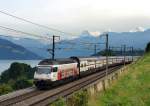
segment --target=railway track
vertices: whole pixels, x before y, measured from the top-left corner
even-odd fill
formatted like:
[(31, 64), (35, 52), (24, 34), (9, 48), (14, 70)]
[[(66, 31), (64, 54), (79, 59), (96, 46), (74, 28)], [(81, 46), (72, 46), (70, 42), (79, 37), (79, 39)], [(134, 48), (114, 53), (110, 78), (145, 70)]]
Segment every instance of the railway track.
[(5, 97), (2, 96), (0, 99), (0, 106), (11, 106), (11, 105), (26, 99), (31, 97), (34, 96), (38, 95), (44, 92), (45, 91), (40, 91), (35, 88), (36, 87), (32, 87), (29, 89), (28, 87), (25, 91), (23, 90), (22, 92), (22, 90), (18, 92), (20, 93), (16, 92), (11, 93), (13, 94), (4, 95)]
[[(73, 92), (78, 90), (101, 78), (105, 76), (105, 70), (101, 71), (97, 73), (91, 75), (69, 83), (50, 90), (44, 91), (36, 90), (36, 89), (30, 92), (17, 96), (16, 97), (3, 100), (0, 100), (0, 106), (13, 106), (11, 105), (16, 106), (45, 106), (51, 103), (56, 100), (61, 96), (62, 97), (64, 97), (73, 93)], [(116, 70), (120, 68), (122, 66), (117, 66), (110, 68), (108, 72), (109, 73), (111, 73)]]
[[(104, 71), (102, 72), (97, 74), (93, 76), (91, 77), (93, 78), (87, 78), (86, 80), (82, 80), (82, 81), (76, 84), (71, 86), (72, 87), (67, 87), (61, 91), (60, 91), (53, 95), (49, 96), (46, 98), (42, 99), (39, 101), (32, 104), (30, 105), (33, 106), (46, 106), (50, 104), (54, 101), (58, 99), (60, 97), (65, 97), (71, 94), (76, 91), (80, 90), (80, 89), (85, 87), (93, 82), (98, 81), (96, 80), (100, 80), (99, 79), (104, 77), (106, 73)], [(120, 66), (116, 66), (118, 67), (112, 68), (109, 70), (109, 74), (118, 69), (122, 67)]]

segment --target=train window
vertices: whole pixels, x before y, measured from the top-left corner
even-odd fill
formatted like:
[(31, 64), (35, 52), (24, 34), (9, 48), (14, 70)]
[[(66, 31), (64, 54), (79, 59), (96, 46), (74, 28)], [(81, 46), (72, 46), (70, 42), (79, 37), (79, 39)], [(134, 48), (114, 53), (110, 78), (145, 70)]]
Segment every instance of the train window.
[(54, 67), (53, 70), (53, 72), (57, 72), (58, 68), (59, 67)]
[(46, 67), (38, 67), (37, 72), (39, 74), (50, 74), (51, 70), (50, 68)]

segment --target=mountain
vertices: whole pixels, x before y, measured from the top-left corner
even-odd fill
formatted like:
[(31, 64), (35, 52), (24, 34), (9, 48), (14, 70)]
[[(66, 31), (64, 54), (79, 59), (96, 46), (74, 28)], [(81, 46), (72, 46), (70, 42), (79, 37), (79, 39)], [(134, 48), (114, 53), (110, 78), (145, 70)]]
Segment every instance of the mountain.
[(99, 39), (98, 41), (98, 38), (93, 36), (89, 33), (87, 32), (89, 31), (84, 31), (79, 37), (68, 41), (69, 40), (64, 40), (60, 42), (59, 42), (58, 46), (60, 46), (58, 47), (63, 49), (57, 50), (56, 51), (56, 57), (63, 57), (78, 56), (88, 56), (94, 53), (94, 45), (90, 45), (87, 43), (93, 43), (91, 42), (95, 43), (93, 42), (98, 42), (101, 40)]
[(149, 41), (150, 43), (150, 29), (146, 30), (141, 32), (142, 31), (134, 32), (124, 32), (120, 33), (112, 32), (109, 33), (109, 45), (116, 46), (123, 45), (121, 44), (126, 44), (128, 46), (133, 46), (134, 48), (138, 48), (145, 49), (146, 46)]
[[(87, 31), (83, 31), (79, 37), (69, 40), (61, 40), (60, 42), (56, 43), (55, 57), (61, 57), (80, 56), (88, 56), (94, 54), (94, 45), (87, 44), (90, 43), (104, 43), (105, 41), (105, 37), (103, 37), (100, 35), (102, 37), (92, 35), (91, 33)], [(136, 49), (140, 49), (139, 48), (143, 50), (145, 49), (147, 43), (150, 42), (150, 29), (145, 30), (139, 31), (137, 30), (129, 32), (109, 32), (109, 46), (122, 47), (120, 46), (126, 44), (126, 46), (132, 46)], [(50, 55), (46, 50), (51, 47), (53, 46), (46, 43), (43, 43), (43, 41), (40, 41), (36, 39), (27, 39), (25, 38), (15, 39), (11, 37), (7, 38), (7, 40), (11, 41), (16, 44), (20, 45), (34, 53), (41, 56), (45, 58), (50, 57)], [(105, 48), (105, 44), (100, 44), (102, 45), (97, 46), (97, 52)], [(6, 37), (5, 38), (6, 40)]]
[[(88, 56), (94, 54), (94, 45), (88, 45), (88, 43), (104, 43), (105, 41), (105, 37), (103, 37), (100, 35), (101, 37), (96, 37), (92, 35), (87, 31), (85, 31), (77, 38), (69, 41), (70, 42), (75, 42), (73, 43), (67, 43), (68, 41), (61, 41), (62, 44), (64, 44), (60, 46), (63, 48), (77, 48), (75, 49), (66, 51), (62, 50), (55, 50), (57, 51), (56, 56), (60, 57), (63, 56), (74, 56), (72, 55), (81, 56)], [(122, 33), (114, 32), (109, 32), (109, 46), (120, 47), (125, 44), (128, 47), (134, 47), (134, 49), (140, 49), (144, 50), (148, 42), (150, 42), (150, 29), (144, 31), (126, 32), (120, 32)], [(97, 52), (105, 48), (105, 44), (102, 44), (96, 47), (98, 48)]]
[(13, 43), (5, 39), (0, 38), (0, 59), (24, 59), (22, 60), (27, 59), (41, 59), (41, 57), (35, 54), (23, 47), (19, 45)]
[(47, 51), (48, 46), (47, 43), (44, 42), (36, 39), (26, 38), (16, 38), (14, 37), (1, 35), (0, 38), (5, 39), (12, 42), (13, 43), (21, 46), (29, 50), (35, 54), (36, 54), (41, 57), (44, 57), (45, 58), (49, 56), (49, 53)]

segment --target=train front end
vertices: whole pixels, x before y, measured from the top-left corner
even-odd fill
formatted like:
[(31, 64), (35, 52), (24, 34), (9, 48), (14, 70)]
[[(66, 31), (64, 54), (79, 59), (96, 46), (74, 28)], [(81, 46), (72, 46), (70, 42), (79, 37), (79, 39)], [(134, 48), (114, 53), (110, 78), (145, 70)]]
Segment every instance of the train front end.
[(58, 66), (56, 65), (37, 65), (37, 69), (34, 75), (34, 83), (36, 87), (40, 89), (50, 87), (51, 86), (53, 82), (57, 80), (57, 74)]

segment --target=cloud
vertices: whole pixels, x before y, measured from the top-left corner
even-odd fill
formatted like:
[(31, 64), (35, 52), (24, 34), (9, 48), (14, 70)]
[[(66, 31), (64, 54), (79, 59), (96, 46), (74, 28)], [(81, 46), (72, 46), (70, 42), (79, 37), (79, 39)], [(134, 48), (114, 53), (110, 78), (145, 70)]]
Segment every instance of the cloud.
[(100, 36), (101, 32), (97, 31), (93, 31), (95, 32), (89, 32), (92, 36), (96, 36), (94, 37)]
[(145, 30), (145, 28), (141, 27), (136, 27), (136, 28), (129, 31), (130, 32), (144, 32)]

